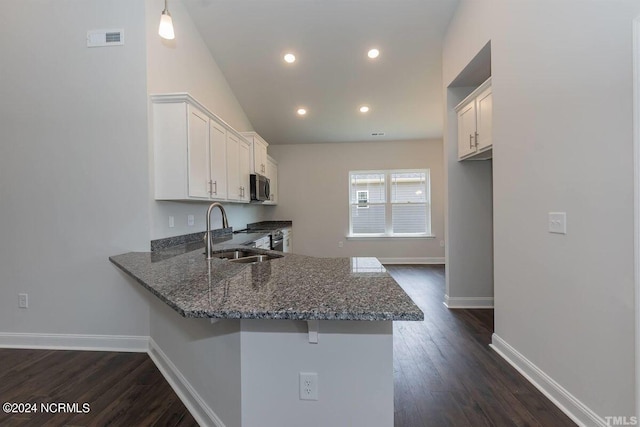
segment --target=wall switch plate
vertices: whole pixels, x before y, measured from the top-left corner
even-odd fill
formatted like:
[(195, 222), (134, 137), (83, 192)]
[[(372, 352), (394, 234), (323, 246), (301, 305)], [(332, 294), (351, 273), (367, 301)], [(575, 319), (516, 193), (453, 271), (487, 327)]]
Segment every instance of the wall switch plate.
[(187, 225), (190, 226), (194, 226), (195, 221), (194, 217), (195, 216), (191, 214), (187, 216)]
[(168, 223), (169, 228), (173, 228), (175, 225), (175, 220), (174, 216), (169, 216), (169, 221), (168, 219), (169, 225)]
[(28, 308), (28, 294), (24, 293), (20, 293), (19, 296), (19, 308)]
[(338, 243), (338, 247), (341, 248), (345, 245), (344, 244), (343, 241), (339, 241)]
[(566, 212), (549, 212), (548, 217), (548, 230), (550, 233), (561, 234), (567, 234), (566, 223)]
[(300, 400), (318, 400), (318, 373), (299, 372), (299, 378)]

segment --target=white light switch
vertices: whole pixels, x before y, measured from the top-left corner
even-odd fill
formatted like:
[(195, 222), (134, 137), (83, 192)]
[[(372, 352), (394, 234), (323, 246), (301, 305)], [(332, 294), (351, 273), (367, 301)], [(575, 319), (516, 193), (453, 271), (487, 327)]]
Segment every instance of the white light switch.
[(566, 212), (550, 212), (548, 215), (548, 220), (549, 224), (548, 228), (550, 233), (563, 234), (567, 234), (566, 227)]
[(174, 216), (169, 216), (169, 228), (173, 228), (175, 225), (175, 220)]
[(187, 216), (187, 225), (190, 226), (194, 226), (194, 215), (191, 215), (191, 214)]

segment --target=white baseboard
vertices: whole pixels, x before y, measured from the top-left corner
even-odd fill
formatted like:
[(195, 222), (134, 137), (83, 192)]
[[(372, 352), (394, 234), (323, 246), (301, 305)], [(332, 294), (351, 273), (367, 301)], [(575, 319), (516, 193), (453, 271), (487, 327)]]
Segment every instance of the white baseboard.
[(379, 262), (383, 264), (387, 264), (391, 265), (396, 264), (425, 264), (423, 265), (432, 264), (445, 264), (445, 257), (414, 257), (412, 258), (378, 258)]
[(492, 336), (492, 344), (489, 346), (495, 351), (518, 371), (570, 418), (580, 426), (589, 426), (608, 427), (607, 422), (575, 397), (549, 376), (516, 350), (494, 333)]
[(19, 333), (0, 333), (0, 348), (42, 349), (57, 350), (76, 350), (99, 351), (128, 352), (147, 352), (148, 348), (149, 336), (129, 336), (95, 335), (61, 334)]
[(443, 303), (447, 308), (454, 309), (467, 309), (490, 308), (494, 308), (494, 297), (450, 297), (447, 295), (445, 295)]
[(201, 397), (193, 387), (156, 343), (153, 339), (149, 337), (149, 342), (148, 353), (164, 377), (200, 426), (225, 427), (224, 423), (220, 419)]

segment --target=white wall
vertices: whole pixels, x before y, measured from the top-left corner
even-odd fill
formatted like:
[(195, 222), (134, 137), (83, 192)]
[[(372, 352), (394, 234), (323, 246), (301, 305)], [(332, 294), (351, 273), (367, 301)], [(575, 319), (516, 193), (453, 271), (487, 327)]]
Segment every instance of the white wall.
[[(146, 0), (147, 19), (146, 23), (147, 39), (147, 72), (148, 94), (179, 92), (187, 92), (238, 131), (251, 131), (253, 128), (219, 68), (194, 25), (182, 2), (178, 0), (170, 2), (169, 9), (172, 15), (176, 37), (173, 41), (164, 40), (158, 36), (159, 17), (164, 7), (164, 0)], [(205, 219), (208, 203), (155, 202), (152, 198), (150, 202), (151, 222), (151, 238), (154, 239), (197, 232), (205, 230)], [(263, 210), (262, 206), (225, 203), (229, 224), (236, 229), (245, 228), (247, 223), (262, 220)], [(215, 212), (212, 228), (221, 228), (221, 218), (219, 213)], [(191, 214), (195, 215), (195, 226), (187, 227), (187, 216)], [(175, 228), (169, 228), (168, 216), (175, 216)], [(152, 137), (152, 127), (148, 131)], [(153, 154), (150, 148), (150, 159)]]
[[(493, 194), (494, 199), (495, 333), (600, 417), (634, 414), (633, 193), (632, 134), (632, 20), (640, 14), (640, 4), (636, 1), (597, 2), (581, 1), (520, 1), (494, 0), (482, 2), (463, 0), (450, 26), (443, 50), (444, 87), (449, 84), (483, 45), (491, 39), (494, 123)], [(554, 235), (547, 233), (547, 212), (567, 211), (568, 235)], [(455, 143), (445, 134), (445, 144)]]
[(209, 411), (194, 402), (190, 409), (197, 420), (203, 420), (203, 425), (207, 425), (207, 420), (211, 419), (210, 411), (228, 427), (241, 426), (241, 349), (240, 320), (224, 320), (212, 325), (209, 319), (201, 319), (183, 318), (171, 308), (154, 296), (151, 305), (151, 335), (154, 342), (180, 373), (184, 379), (208, 407)]
[[(346, 426), (389, 427), (393, 425), (393, 322), (349, 321), (320, 321), (318, 327), (318, 342), (314, 344), (309, 343), (306, 322), (281, 320), (243, 320), (241, 324), (242, 370), (242, 427), (272, 427), (305, 425), (311, 427)], [(318, 373), (318, 401), (302, 401), (299, 397), (299, 372)]]
[[(0, 113), (0, 331), (25, 333), (98, 334), (148, 336), (148, 308), (141, 288), (123, 280), (123, 274), (108, 261), (108, 256), (132, 250), (146, 250), (149, 241), (145, 55), (144, 4), (124, 0), (104, 2), (67, 1), (3, 2), (3, 14), (11, 19), (4, 20), (0, 48), (2, 53)], [(124, 28), (126, 43), (123, 47), (86, 48), (87, 29)], [(29, 309), (18, 309), (18, 292), (29, 293)]]
[[(274, 145), (269, 147), (270, 154), (278, 161), (278, 205), (267, 212), (272, 219), (293, 220), (293, 244), (294, 252), (308, 255), (328, 257), (353, 256), (374, 256), (384, 258), (444, 258), (444, 249), (440, 245), (440, 240), (444, 240), (443, 197), (443, 157), (441, 141), (409, 141), (284, 145)], [(398, 239), (346, 240), (349, 227), (348, 171), (353, 170), (386, 169), (403, 169), (430, 168), (432, 199), (432, 232), (436, 237), (432, 239)], [(339, 240), (345, 244), (343, 248), (338, 247)]]

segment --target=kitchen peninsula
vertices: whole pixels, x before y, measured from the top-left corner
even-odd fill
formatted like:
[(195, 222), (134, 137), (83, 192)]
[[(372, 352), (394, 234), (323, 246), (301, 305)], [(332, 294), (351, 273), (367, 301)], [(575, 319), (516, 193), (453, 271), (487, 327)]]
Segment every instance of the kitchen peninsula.
[[(201, 245), (146, 253), (131, 253), (110, 257), (111, 261), (153, 294), (150, 354), (201, 424), (234, 427), (301, 425), (359, 425), (392, 427), (393, 423), (393, 359), (392, 320), (422, 320), (424, 315), (375, 258), (319, 258), (255, 249), (250, 251), (278, 256), (268, 261), (250, 264), (237, 263), (223, 259), (206, 260)], [(317, 373), (318, 400), (302, 400), (300, 373)], [(215, 252), (247, 249), (233, 242), (214, 245)]]

